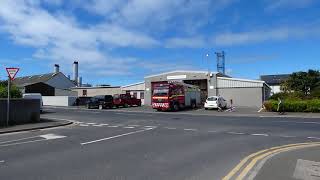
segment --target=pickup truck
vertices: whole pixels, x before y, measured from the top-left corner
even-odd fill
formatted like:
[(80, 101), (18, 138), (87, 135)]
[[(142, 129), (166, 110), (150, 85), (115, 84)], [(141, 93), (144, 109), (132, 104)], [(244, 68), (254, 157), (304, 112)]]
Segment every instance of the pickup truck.
[(132, 96), (129, 94), (117, 94), (113, 96), (113, 102), (116, 107), (120, 107), (120, 106), (124, 107), (135, 106), (141, 106), (141, 100), (136, 98), (137, 97)]

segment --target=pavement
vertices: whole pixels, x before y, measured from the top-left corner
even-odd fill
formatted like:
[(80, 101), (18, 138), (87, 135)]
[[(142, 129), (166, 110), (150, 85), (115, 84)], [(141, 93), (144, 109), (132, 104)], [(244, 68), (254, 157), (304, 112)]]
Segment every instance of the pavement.
[(9, 126), (10, 127), (0, 127), (0, 134), (10, 133), (26, 131), (39, 130), (39, 129), (52, 128), (56, 127), (69, 125), (73, 123), (70, 121), (60, 119), (58, 120), (51, 119), (45, 118), (43, 118), (39, 121), (41, 122), (25, 124)]
[[(133, 112), (123, 111), (123, 109), (115, 110), (93, 110), (48, 107), (44, 108), (48, 112), (41, 117), (75, 122), (71, 125), (36, 131), (0, 135), (0, 179), (49, 180), (76, 180), (80, 179), (101, 180), (109, 179), (114, 180), (153, 180), (172, 179), (176, 180), (215, 179), (222, 179), (240, 162), (249, 155), (259, 151), (277, 146), (300, 143), (314, 143), (320, 141), (320, 121), (314, 118), (288, 117), (269, 117), (257, 116), (253, 117), (239, 116), (212, 116), (182, 112), (163, 113)], [(303, 160), (318, 161), (316, 151), (307, 158), (301, 156)], [(272, 177), (272, 173), (264, 171), (262, 167), (259, 172), (267, 173), (264, 177)]]

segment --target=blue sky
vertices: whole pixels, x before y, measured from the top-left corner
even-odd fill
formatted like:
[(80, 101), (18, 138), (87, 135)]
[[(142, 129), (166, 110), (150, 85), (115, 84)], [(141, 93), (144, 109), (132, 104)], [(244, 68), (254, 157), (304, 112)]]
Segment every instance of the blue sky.
[[(0, 80), (6, 77), (5, 67), (20, 67), (19, 76), (52, 72), (54, 63), (60, 64), (61, 71), (67, 75), (72, 74), (72, 64), (74, 60), (79, 61), (80, 73), (85, 83), (121, 85), (142, 81), (144, 76), (156, 73), (174, 70), (207, 70), (209, 60), (210, 70), (215, 71), (216, 63), (214, 52), (224, 50), (226, 54), (226, 72), (233, 77), (256, 79), (263, 74), (289, 73), (309, 69), (320, 69), (320, 0), (262, 0), (258, 1), (244, 0), (201, 0), (197, 1), (183, 0), (89, 0), (85, 1), (77, 0), (70, 1), (64, 0), (0, 0)], [(209, 59), (204, 58), (208, 52)]]

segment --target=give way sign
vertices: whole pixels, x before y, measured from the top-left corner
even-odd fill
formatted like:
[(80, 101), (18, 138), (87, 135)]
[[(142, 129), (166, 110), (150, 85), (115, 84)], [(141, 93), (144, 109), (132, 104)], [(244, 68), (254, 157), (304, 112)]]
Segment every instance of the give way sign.
[(19, 68), (6, 68), (6, 70), (11, 80), (15, 80), (14, 79), (16, 75), (19, 70)]

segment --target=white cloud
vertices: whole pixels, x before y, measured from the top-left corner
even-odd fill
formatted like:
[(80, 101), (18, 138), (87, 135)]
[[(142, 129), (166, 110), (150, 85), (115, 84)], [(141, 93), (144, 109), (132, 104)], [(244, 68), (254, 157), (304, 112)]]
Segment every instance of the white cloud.
[(272, 11), (274, 10), (281, 9), (285, 8), (285, 9), (289, 8), (293, 9), (300, 8), (304, 8), (309, 6), (313, 4), (316, 0), (267, 0), (268, 5), (267, 6), (265, 9), (268, 11)]
[(314, 26), (294, 27), (280, 27), (253, 31), (243, 32), (239, 32), (235, 33), (229, 32), (216, 35), (212, 40), (212, 44), (219, 46), (230, 46), (235, 45), (255, 43), (259, 43), (267, 41), (278, 41), (290, 39), (295, 39), (299, 38), (316, 36), (320, 35), (320, 26), (316, 26), (312, 25)]
[(167, 40), (166, 41), (165, 46), (168, 48), (201, 48), (207, 45), (207, 44), (206, 40), (202, 37), (185, 37), (181, 38), (175, 37), (177, 38), (171, 38)]
[[(36, 50), (34, 57), (41, 59), (47, 59), (64, 64), (68, 64), (76, 59), (85, 67), (89, 68), (98, 65), (98, 71), (106, 71), (123, 69), (124, 62), (121, 60), (130, 58), (116, 58), (109, 55), (108, 49), (123, 47), (144, 48), (152, 47), (159, 44), (158, 41), (147, 35), (134, 31), (130, 31), (117, 25), (104, 23), (100, 24), (91, 24), (86, 27), (81, 27), (74, 17), (68, 17), (62, 14), (52, 14), (41, 6), (41, 2), (47, 3), (39, 0), (28, 0), (22, 1), (16, 0), (2, 0), (0, 3), (0, 22), (2, 25), (0, 28), (1, 31), (8, 33), (15, 43), (22, 45), (34, 47)], [(102, 50), (101, 46), (107, 47)]]

